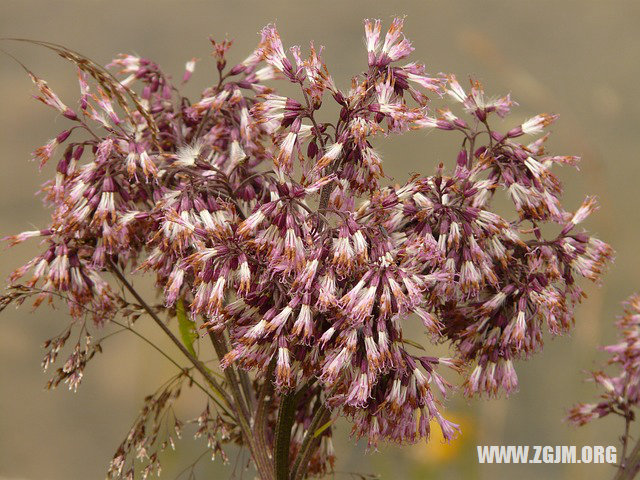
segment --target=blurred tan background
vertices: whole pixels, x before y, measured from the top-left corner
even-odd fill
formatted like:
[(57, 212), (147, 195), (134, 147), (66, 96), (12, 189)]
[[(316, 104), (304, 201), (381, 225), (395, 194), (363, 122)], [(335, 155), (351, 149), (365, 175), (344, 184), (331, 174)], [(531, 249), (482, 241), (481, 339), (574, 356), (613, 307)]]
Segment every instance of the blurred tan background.
[[(48, 40), (69, 46), (104, 64), (119, 52), (136, 53), (152, 59), (179, 79), (187, 59), (202, 57), (188, 91), (193, 99), (213, 76), (207, 35), (236, 39), (230, 60), (241, 61), (255, 46), (261, 26), (276, 20), (286, 46), (315, 42), (326, 46), (325, 57), (338, 86), (347, 87), (350, 76), (365, 67), (362, 19), (380, 16), (387, 26), (394, 14), (407, 15), (406, 32), (416, 49), (412, 59), (425, 62), (430, 72), (454, 72), (462, 79), (472, 74), (484, 82), (488, 94), (511, 93), (520, 106), (512, 117), (515, 122), (540, 112), (560, 113), (549, 147), (556, 153), (582, 155), (581, 172), (563, 170), (567, 205), (577, 208), (585, 192), (598, 195), (602, 207), (587, 226), (616, 249), (618, 258), (599, 289), (588, 286), (589, 296), (577, 312), (577, 325), (571, 336), (549, 340), (543, 353), (517, 366), (521, 387), (510, 399), (450, 402), (451, 416), (463, 424), (463, 437), (448, 448), (435, 439), (428, 447), (386, 448), (364, 455), (364, 445), (353, 446), (344, 424), (335, 435), (338, 462), (336, 478), (351, 478), (347, 472), (378, 473), (385, 479), (513, 478), (534, 479), (611, 478), (614, 467), (586, 465), (477, 465), (475, 445), (618, 445), (621, 420), (609, 419), (578, 429), (561, 422), (567, 408), (576, 401), (595, 399), (595, 391), (581, 372), (594, 366), (604, 357), (595, 346), (614, 340), (612, 322), (621, 301), (640, 287), (638, 179), (640, 175), (640, 92), (640, 3), (632, 1), (528, 1), (400, 2), (276, 1), (262, 2), (99, 0), (57, 1), (0, 0), (0, 35)], [(53, 392), (42, 391), (47, 377), (40, 371), (41, 343), (66, 325), (64, 312), (41, 309), (32, 315), (27, 308), (9, 309), (0, 316), (0, 480), (103, 479), (109, 461), (141, 406), (142, 398), (174, 371), (156, 352), (125, 334), (104, 343), (105, 353), (88, 367), (85, 380), (76, 395), (63, 388)], [(0, 55), (0, 236), (31, 229), (47, 222), (47, 213), (33, 192), (52, 174), (55, 163), (39, 173), (29, 153), (63, 128), (64, 120), (30, 99), (32, 85), (22, 70), (5, 55)], [(386, 143), (382, 149), (387, 174), (401, 181), (411, 170), (431, 173), (438, 161), (454, 162), (455, 149), (450, 134), (409, 134)], [(16, 55), (71, 105), (78, 98), (74, 68), (41, 48), (4, 42), (2, 47)], [(203, 444), (186, 439), (166, 461), (166, 478), (173, 478), (202, 451)], [(37, 252), (36, 242), (0, 252), (0, 274), (3, 278)], [(205, 460), (197, 478), (242, 478), (241, 468), (219, 467)], [(185, 411), (196, 414), (203, 404), (189, 398)], [(633, 433), (640, 438), (640, 424)]]

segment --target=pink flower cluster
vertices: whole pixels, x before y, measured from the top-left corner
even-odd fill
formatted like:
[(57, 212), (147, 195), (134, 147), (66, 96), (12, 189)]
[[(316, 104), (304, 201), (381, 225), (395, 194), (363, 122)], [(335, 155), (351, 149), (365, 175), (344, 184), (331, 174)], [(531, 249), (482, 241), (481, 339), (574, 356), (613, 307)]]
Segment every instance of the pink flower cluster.
[(615, 375), (611, 375), (602, 370), (591, 372), (591, 379), (603, 390), (598, 403), (580, 403), (574, 406), (569, 412), (568, 420), (577, 425), (583, 425), (595, 419), (603, 417), (613, 413), (626, 418), (630, 421), (635, 419), (634, 411), (640, 403), (640, 295), (635, 294), (626, 301), (626, 307), (624, 313), (616, 323), (621, 336), (618, 343), (603, 347), (603, 350), (611, 354), (607, 364), (615, 366), (618, 370)]
[[(512, 392), (518, 385), (513, 362), (540, 350), (544, 330), (558, 335), (573, 324), (573, 306), (584, 294), (576, 281), (580, 276), (596, 281), (613, 253), (609, 246), (577, 227), (597, 206), (590, 197), (574, 212), (561, 205), (561, 184), (552, 172), (556, 165), (576, 165), (578, 158), (546, 153), (544, 131), (557, 117), (543, 113), (503, 131), (488, 124), (495, 117), (506, 117), (514, 103), (509, 96), (490, 99), (476, 80), (466, 90), (453, 75), (430, 75), (423, 64), (405, 61), (414, 48), (402, 33), (403, 21), (396, 18), (385, 34), (379, 21), (365, 21), (367, 65), (346, 90), (337, 87), (322, 58), (322, 49), (311, 46), (306, 57), (298, 46), (285, 50), (275, 26), (264, 27), (259, 47), (241, 63), (227, 69), (225, 56), (231, 42), (213, 43), (220, 78), (193, 104), (152, 61), (124, 54), (112, 63), (123, 77), (115, 90), (90, 86), (85, 73), (80, 71), (81, 98), (77, 112), (63, 104), (40, 79), (33, 77), (44, 101), (75, 123), (35, 153), (43, 165), (65, 144), (54, 179), (43, 188), (53, 211), (50, 226), (11, 238), (14, 243), (36, 235), (44, 238), (45, 251), (11, 276), (13, 283), (32, 270), (28, 286), (42, 285), (41, 302), (57, 290), (68, 295), (72, 316), (85, 314), (77, 305), (90, 306), (98, 324), (112, 319), (118, 293), (106, 283), (110, 266), (153, 273), (167, 309), (183, 298), (193, 319), (211, 335), (227, 338), (230, 348), (221, 363), (255, 373), (256, 385), (274, 383), (277, 395), (304, 390), (296, 410), (292, 450), (298, 449), (318, 403), (353, 420), (354, 432), (374, 445), (381, 439), (402, 442), (429, 437), (432, 420), (438, 423), (446, 440), (454, 437), (458, 427), (443, 417), (441, 403), (452, 387), (442, 375), (443, 366), (464, 373), (466, 394)], [(440, 130), (459, 136), (461, 146), (448, 167), (440, 164), (432, 175), (415, 175), (401, 183), (389, 186), (376, 145), (390, 134)], [(413, 316), (421, 320), (429, 342), (451, 344), (451, 358), (430, 355), (421, 338), (406, 338), (404, 329)], [(330, 427), (324, 429), (310, 472), (321, 472), (333, 458)], [(269, 81), (286, 81), (300, 88), (296, 98), (276, 94)], [(508, 216), (498, 215), (491, 207), (498, 195), (511, 204)], [(332, 122), (319, 120), (318, 113), (327, 104), (340, 112)], [(426, 163), (431, 160), (426, 150), (415, 160)], [(188, 81), (195, 66), (191, 61), (183, 78)]]

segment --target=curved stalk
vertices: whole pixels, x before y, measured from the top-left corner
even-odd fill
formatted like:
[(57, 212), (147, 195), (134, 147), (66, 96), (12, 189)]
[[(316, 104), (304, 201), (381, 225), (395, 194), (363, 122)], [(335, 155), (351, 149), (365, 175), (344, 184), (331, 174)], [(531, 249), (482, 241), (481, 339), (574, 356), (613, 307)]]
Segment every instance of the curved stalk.
[(195, 357), (191, 354), (183, 344), (171, 331), (139, 294), (131, 284), (115, 265), (109, 260), (111, 270), (124, 286), (134, 297), (155, 322), (203, 376), (208, 382), (224, 399), (231, 408), (233, 403), (229, 395), (214, 378), (203, 364)]

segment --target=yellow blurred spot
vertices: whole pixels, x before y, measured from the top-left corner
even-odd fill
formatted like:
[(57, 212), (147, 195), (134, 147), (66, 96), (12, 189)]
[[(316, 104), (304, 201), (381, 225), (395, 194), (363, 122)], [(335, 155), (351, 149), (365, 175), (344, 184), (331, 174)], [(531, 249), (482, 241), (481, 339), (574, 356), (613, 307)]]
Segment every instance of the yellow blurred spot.
[(473, 435), (474, 427), (472, 418), (466, 415), (449, 412), (445, 416), (448, 420), (459, 425), (461, 432), (457, 439), (453, 440), (449, 444), (445, 441), (437, 421), (433, 418), (430, 424), (431, 430), (431, 435), (428, 443), (424, 441), (418, 443), (412, 446), (409, 450), (409, 455), (417, 462), (423, 464), (443, 463), (451, 461), (457, 458), (461, 453), (463, 447)]

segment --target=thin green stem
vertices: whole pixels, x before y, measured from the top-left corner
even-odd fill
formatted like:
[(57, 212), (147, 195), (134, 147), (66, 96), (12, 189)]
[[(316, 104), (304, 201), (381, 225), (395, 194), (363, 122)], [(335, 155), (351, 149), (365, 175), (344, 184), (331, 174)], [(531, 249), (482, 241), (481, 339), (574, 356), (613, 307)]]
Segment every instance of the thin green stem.
[[(244, 397), (247, 410), (247, 418), (251, 418), (250, 412), (253, 411), (256, 401), (255, 396), (248, 373), (246, 371), (239, 368), (236, 369), (230, 366), (228, 367), (235, 376), (236, 372), (240, 380), (240, 384)], [(220, 334), (220, 338), (214, 337), (215, 333), (210, 333), (210, 337), (212, 337), (212, 342), (220, 360), (229, 352), (226, 339), (225, 334)]]
[(249, 375), (245, 370), (238, 369), (238, 374), (240, 378), (241, 387), (244, 394), (246, 400), (247, 406), (250, 412), (254, 409), (256, 402), (255, 392), (254, 392)]
[[(194, 366), (207, 380), (214, 389), (221, 394), (232, 409), (235, 401), (236, 410), (238, 422), (243, 434), (244, 440), (256, 462), (258, 472), (263, 479), (269, 479), (266, 467), (255, 453), (255, 445), (249, 423), (249, 417), (246, 406), (243, 401), (238, 385), (239, 383), (230, 369), (225, 369), (225, 373), (232, 393), (233, 400), (225, 390), (223, 390), (204, 365), (187, 350), (184, 346), (144, 300), (114, 264), (109, 260), (112, 271), (115, 275), (125, 287), (133, 296), (180, 350), (191, 362)], [(223, 347), (220, 351), (221, 344), (216, 340), (215, 335), (210, 335), (218, 354), (225, 352)]]
[(109, 260), (111, 270), (114, 274), (139, 303), (155, 322), (203, 376), (214, 389), (220, 394), (230, 407), (232, 408), (233, 402), (229, 395), (213, 377), (205, 366), (197, 358), (192, 355), (178, 338), (177, 338), (139, 294), (117, 267)]
[(293, 465), (290, 480), (301, 480), (304, 476), (308, 467), (309, 460), (318, 444), (319, 438), (314, 435), (317, 429), (327, 422), (330, 416), (330, 412), (322, 403), (314, 415), (308, 428), (299, 451)]
[[(237, 420), (233, 414), (228, 410), (226, 406), (221, 403), (219, 399), (214, 396), (199, 382), (191, 375), (188, 373), (188, 369), (186, 369), (154, 343), (144, 336), (132, 328), (122, 323), (112, 319), (113, 323), (134, 334), (157, 351), (179, 369), (185, 372), (190, 381), (203, 391), (209, 398), (215, 402), (218, 407), (222, 409), (230, 418)], [(107, 336), (100, 339), (101, 341), (109, 337)]]
[[(248, 446), (257, 468), (259, 476), (263, 480), (270, 480), (271, 476), (269, 466), (257, 451), (255, 439), (252, 433), (250, 421), (251, 417), (248, 410), (240, 389), (240, 383), (232, 365), (224, 369), (224, 373), (237, 409), (237, 415), (244, 438)], [(225, 337), (218, 337), (215, 333), (211, 332), (209, 336), (216, 352), (221, 361), (228, 352)]]
[[(242, 414), (245, 418), (248, 424), (251, 417), (247, 405), (239, 388), (240, 382), (237, 376), (234, 368), (231, 365), (224, 369), (224, 373), (231, 390), (231, 394)], [(228, 350), (224, 337), (218, 337), (218, 334), (211, 332), (209, 336), (220, 362), (228, 352)]]

